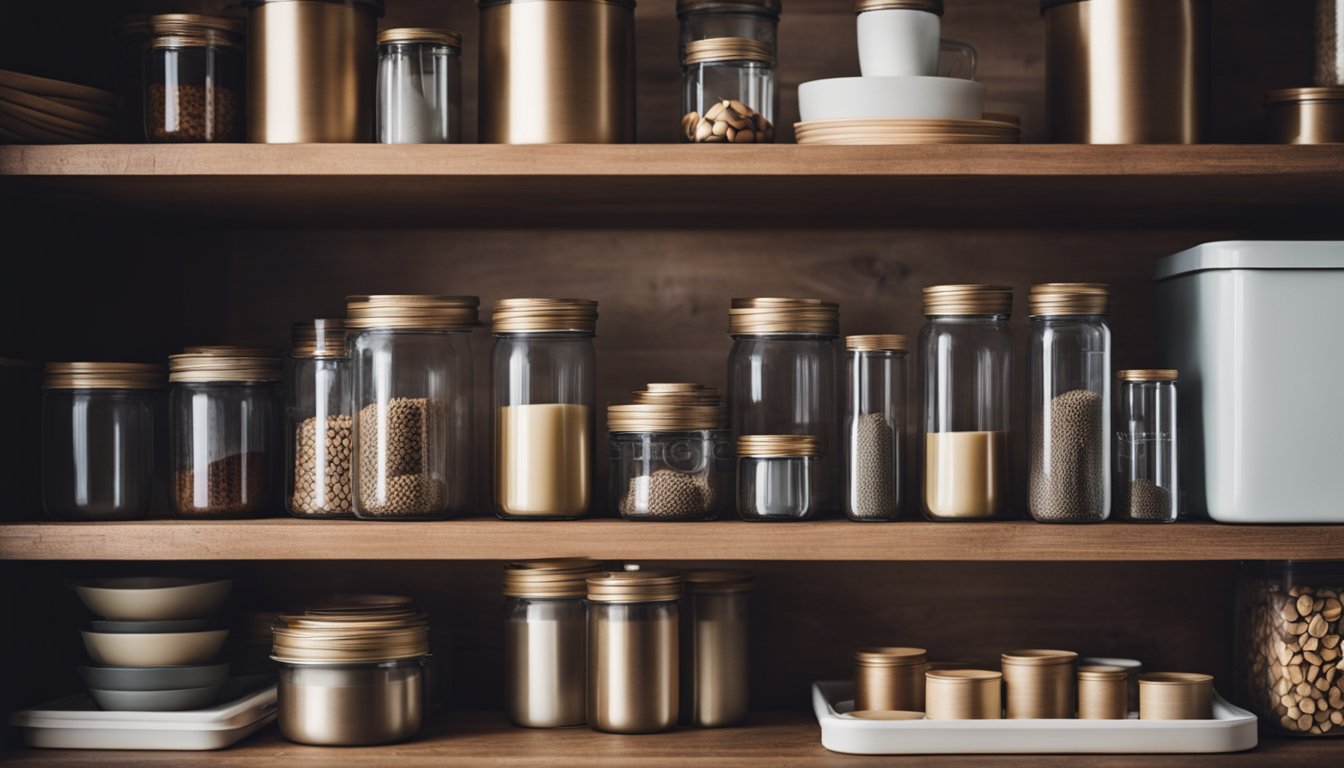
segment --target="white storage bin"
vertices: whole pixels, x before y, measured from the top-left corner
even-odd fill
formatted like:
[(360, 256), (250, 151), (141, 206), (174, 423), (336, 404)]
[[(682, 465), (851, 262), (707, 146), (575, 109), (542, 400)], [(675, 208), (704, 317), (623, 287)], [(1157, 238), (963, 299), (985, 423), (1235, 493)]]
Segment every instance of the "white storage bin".
[(1344, 296), (1344, 242), (1231, 241), (1204, 244), (1163, 259), (1155, 272), (1165, 367), (1178, 368), (1180, 469), (1190, 492), (1189, 509), (1228, 523), (1344, 523), (1344, 338), (1338, 319)]

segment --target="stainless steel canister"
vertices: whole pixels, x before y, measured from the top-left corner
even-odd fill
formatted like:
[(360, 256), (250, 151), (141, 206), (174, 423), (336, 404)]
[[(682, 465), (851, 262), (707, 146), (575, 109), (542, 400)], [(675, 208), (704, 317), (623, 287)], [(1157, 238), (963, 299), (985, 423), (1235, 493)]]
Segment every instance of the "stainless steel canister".
[(738, 570), (704, 570), (684, 573), (686, 587), (685, 614), (681, 623), (681, 719), (683, 724), (704, 727), (719, 727), (732, 725), (742, 720), (748, 712), (749, 685), (748, 635), (749, 629), (748, 597), (754, 583), (750, 572)]
[(677, 724), (679, 709), (679, 602), (682, 586), (681, 575), (668, 571), (622, 571), (591, 576), (588, 580), (588, 671), (587, 720), (597, 730), (616, 733), (651, 733), (669, 730)]

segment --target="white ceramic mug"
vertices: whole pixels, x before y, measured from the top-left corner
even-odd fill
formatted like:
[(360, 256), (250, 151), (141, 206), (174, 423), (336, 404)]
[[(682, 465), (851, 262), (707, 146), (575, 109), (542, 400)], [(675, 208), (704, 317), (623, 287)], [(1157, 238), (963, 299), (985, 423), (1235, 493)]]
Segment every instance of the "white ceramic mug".
[[(941, 17), (933, 12), (911, 8), (888, 7), (860, 11), (857, 15), (857, 32), (861, 74), (866, 77), (936, 76), (943, 74), (969, 79), (974, 79), (976, 51), (970, 44), (941, 39)], [(940, 54), (945, 51), (952, 55), (944, 68), (946, 72), (940, 72)]]

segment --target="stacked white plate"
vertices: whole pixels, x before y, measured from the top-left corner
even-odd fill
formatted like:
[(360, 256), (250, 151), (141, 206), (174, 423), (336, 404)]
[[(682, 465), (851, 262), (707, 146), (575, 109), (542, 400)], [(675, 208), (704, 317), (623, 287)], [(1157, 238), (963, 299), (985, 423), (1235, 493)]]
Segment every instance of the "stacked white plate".
[(985, 87), (977, 82), (952, 77), (906, 76), (902, 77), (852, 77), (817, 80), (801, 84), (798, 90), (801, 122), (795, 124), (796, 142), (802, 144), (861, 145), (949, 143), (957, 144), (1020, 143), (1020, 125), (1013, 116), (984, 114)]
[(0, 69), (0, 143), (64, 144), (107, 142), (116, 136), (119, 124), (118, 114), (120, 99), (114, 94), (91, 87)]

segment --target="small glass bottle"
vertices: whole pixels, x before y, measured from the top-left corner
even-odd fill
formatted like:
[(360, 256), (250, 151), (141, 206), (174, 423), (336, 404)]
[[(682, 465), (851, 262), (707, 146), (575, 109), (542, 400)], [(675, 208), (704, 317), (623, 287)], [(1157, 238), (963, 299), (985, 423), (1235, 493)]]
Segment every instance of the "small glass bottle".
[(682, 60), (683, 88), (681, 135), (685, 142), (745, 144), (774, 142), (774, 123), (777, 101), (774, 70), (775, 62), (773, 46), (749, 38), (726, 37), (697, 40), (688, 43)]
[(1176, 383), (1178, 371), (1168, 369), (1123, 370), (1117, 375), (1121, 383), (1119, 397), (1120, 421), (1116, 435), (1115, 511), (1121, 520), (1150, 522), (1175, 522), (1179, 515), (1179, 502)]
[(907, 336), (899, 334), (846, 336), (848, 368), (845, 432), (846, 475), (844, 508), (848, 518), (859, 521), (896, 519), (903, 510), (905, 429)]
[(1031, 368), (1029, 387), (1029, 510), (1039, 522), (1094, 522), (1108, 519), (1111, 502), (1111, 333), (1106, 318), (1110, 294), (1106, 285), (1085, 283), (1051, 283), (1032, 286), (1030, 297), (1031, 331), (1029, 341)]
[(611, 457), (611, 505), (623, 518), (633, 520), (712, 520), (726, 507), (732, 508), (732, 443), (726, 427), (726, 415), (716, 390), (698, 384), (656, 383), (634, 393), (635, 403), (608, 406)]
[(632, 734), (668, 731), (677, 724), (679, 713), (679, 601), (682, 595), (682, 577), (673, 571), (635, 570), (600, 574), (588, 577), (588, 662), (587, 719), (590, 726), (599, 731)]
[(494, 454), (494, 502), (497, 515), (505, 519), (573, 519), (585, 516), (591, 503), (596, 364), (593, 342), (597, 317), (597, 302), (583, 299), (503, 299), (497, 303), (494, 314), (493, 383)]
[(810, 435), (745, 435), (738, 439), (738, 511), (742, 519), (750, 521), (765, 520), (789, 521), (811, 519), (819, 513), (813, 483), (819, 448), (817, 437)]
[(148, 17), (149, 39), (144, 62), (145, 104), (145, 135), (149, 142), (242, 142), (244, 128), (245, 24), (240, 20), (191, 14), (160, 14)]
[(388, 144), (461, 143), (461, 35), (451, 31), (420, 28), (395, 28), (380, 31), (377, 38), (379, 49), (377, 89), (377, 141)]
[(681, 628), (681, 720), (683, 724), (700, 727), (725, 727), (738, 723), (747, 715), (749, 698), (749, 597), (754, 585), (752, 573), (742, 570), (694, 570), (683, 575), (686, 592)]
[(987, 520), (1004, 517), (1009, 511), (1010, 486), (1009, 477), (1010, 413), (1013, 352), (1012, 335), (1008, 325), (1012, 304), (1011, 288), (983, 285), (943, 285), (924, 288), (924, 311), (928, 320), (920, 334), (921, 365), (924, 372), (923, 501), (924, 515), (931, 520)]
[(286, 511), (297, 517), (353, 517), (353, 437), (352, 378), (344, 320), (320, 319), (294, 325), (286, 419)]

